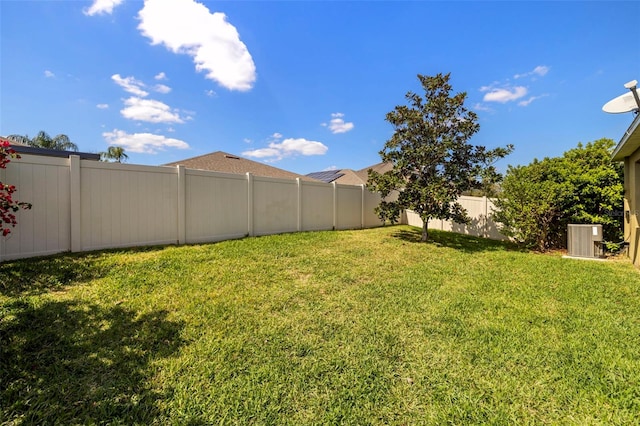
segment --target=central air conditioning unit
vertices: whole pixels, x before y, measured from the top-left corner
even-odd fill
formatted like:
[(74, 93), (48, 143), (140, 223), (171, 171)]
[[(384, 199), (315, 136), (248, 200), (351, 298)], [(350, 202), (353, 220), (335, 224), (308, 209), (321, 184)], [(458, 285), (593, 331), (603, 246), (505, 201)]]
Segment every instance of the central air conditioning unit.
[(568, 255), (573, 257), (596, 258), (604, 257), (604, 250), (602, 229), (602, 225), (582, 224), (568, 224)]

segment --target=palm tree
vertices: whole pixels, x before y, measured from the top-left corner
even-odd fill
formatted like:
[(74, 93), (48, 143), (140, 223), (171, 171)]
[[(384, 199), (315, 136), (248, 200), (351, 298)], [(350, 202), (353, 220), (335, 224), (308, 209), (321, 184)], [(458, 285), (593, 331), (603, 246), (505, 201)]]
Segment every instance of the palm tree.
[(109, 146), (107, 151), (100, 153), (102, 162), (103, 161), (113, 160), (118, 163), (122, 163), (128, 159), (128, 155), (125, 153), (125, 149), (123, 147), (115, 146)]
[(10, 141), (11, 142), (23, 145), (30, 145), (30, 139), (26, 134), (25, 136), (13, 134), (6, 137), (6, 139)]
[(64, 134), (59, 134), (52, 138), (49, 134), (44, 131), (40, 131), (34, 138), (29, 138), (28, 135), (23, 136), (21, 135), (10, 135), (7, 137), (10, 141), (25, 144), (30, 146), (57, 150), (78, 151), (78, 146), (70, 140), (68, 136)]

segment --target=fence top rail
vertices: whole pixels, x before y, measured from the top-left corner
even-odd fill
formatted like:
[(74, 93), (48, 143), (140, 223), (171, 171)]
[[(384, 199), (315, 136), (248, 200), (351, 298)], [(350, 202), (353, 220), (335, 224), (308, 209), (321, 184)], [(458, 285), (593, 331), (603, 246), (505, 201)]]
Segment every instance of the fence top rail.
[(252, 175), (253, 177), (254, 182), (264, 182), (281, 183), (293, 185), (297, 185), (297, 180), (295, 179), (279, 178), (260, 176)]
[(173, 167), (126, 164), (121, 163), (99, 162), (88, 160), (81, 160), (81, 169), (97, 169), (117, 171), (128, 171), (152, 173), (169, 174), (177, 174), (177, 168)]
[(341, 189), (347, 189), (357, 191), (361, 191), (364, 186), (365, 185), (360, 185), (342, 184), (336, 183), (336, 187), (340, 188)]
[(303, 186), (313, 186), (325, 188), (331, 190), (332, 188), (332, 184), (330, 183), (320, 182), (316, 182), (310, 181), (302, 180), (300, 181)]
[(11, 159), (11, 163), (12, 162), (27, 164), (48, 165), (69, 167), (70, 158), (48, 157), (37, 155), (32, 155), (23, 153), (19, 153), (21, 158)]
[(483, 201), (488, 198), (484, 196), (475, 196), (465, 195), (460, 195), (459, 200), (479, 201)]
[(196, 169), (191, 169), (185, 168), (185, 174), (191, 176), (197, 176), (217, 178), (233, 179), (237, 180), (246, 181), (247, 179), (246, 174), (242, 174), (222, 172), (213, 171)]

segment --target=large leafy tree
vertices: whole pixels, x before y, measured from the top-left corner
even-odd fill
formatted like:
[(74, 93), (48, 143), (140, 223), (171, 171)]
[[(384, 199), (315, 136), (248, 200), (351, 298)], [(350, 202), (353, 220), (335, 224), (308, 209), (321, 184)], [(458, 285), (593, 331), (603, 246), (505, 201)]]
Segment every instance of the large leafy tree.
[(57, 150), (78, 151), (78, 146), (70, 140), (68, 136), (64, 134), (59, 134), (54, 137), (52, 137), (44, 131), (39, 131), (35, 137), (31, 138), (27, 135), (10, 135), (6, 138), (12, 142), (16, 142), (35, 147), (37, 147)]
[(386, 115), (386, 120), (394, 126), (395, 132), (380, 152), (382, 161), (392, 164), (393, 168), (382, 174), (370, 170), (368, 187), (372, 190), (380, 193), (383, 198), (376, 211), (380, 218), (395, 223), (404, 209), (410, 209), (419, 215), (423, 222), (422, 241), (428, 241), (428, 224), (431, 219), (453, 220), (459, 223), (469, 223), (467, 212), (457, 200), (464, 192), (476, 189), (492, 187), (501, 177), (494, 166), (494, 162), (511, 152), (513, 146), (489, 150), (485, 147), (470, 145), (469, 140), (479, 129), (477, 115), (464, 106), (466, 93), (451, 94), (453, 87), (449, 84), (450, 74), (438, 74), (434, 76), (417, 75), (425, 93), (423, 97), (410, 91), (406, 95), (408, 105), (400, 105)]
[(537, 159), (525, 166), (509, 167), (502, 185), (502, 192), (496, 202), (495, 218), (501, 225), (501, 232), (526, 246), (542, 251), (566, 247), (566, 236), (568, 224), (572, 223), (585, 224), (603, 224), (603, 237), (613, 249), (622, 239), (622, 217), (618, 213), (622, 207), (624, 190), (622, 165), (611, 161), (611, 152), (615, 145), (612, 139), (600, 139), (577, 147), (566, 152), (560, 157)]
[(100, 152), (102, 162), (103, 161), (109, 161), (113, 160), (114, 162), (121, 163), (127, 160), (129, 156), (125, 153), (125, 149), (123, 147), (115, 146), (109, 146), (106, 152)]

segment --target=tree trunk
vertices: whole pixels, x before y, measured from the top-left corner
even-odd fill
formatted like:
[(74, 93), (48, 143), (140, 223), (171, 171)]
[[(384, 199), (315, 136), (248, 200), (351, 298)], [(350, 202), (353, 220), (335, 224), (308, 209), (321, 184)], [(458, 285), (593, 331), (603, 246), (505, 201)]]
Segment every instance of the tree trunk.
[(423, 219), (423, 226), (422, 231), (421, 242), (425, 242), (428, 241), (428, 219)]

